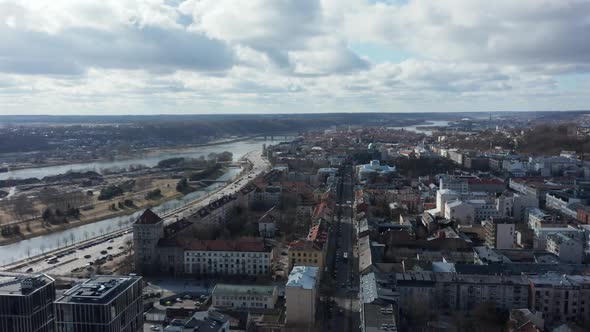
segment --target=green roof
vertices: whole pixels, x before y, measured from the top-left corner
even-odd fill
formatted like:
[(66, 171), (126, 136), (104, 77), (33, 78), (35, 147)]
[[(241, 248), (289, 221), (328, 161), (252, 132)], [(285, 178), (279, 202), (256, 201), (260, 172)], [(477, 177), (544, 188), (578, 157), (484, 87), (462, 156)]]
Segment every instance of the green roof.
[(217, 284), (213, 291), (213, 295), (229, 294), (262, 295), (271, 296), (276, 290), (276, 286), (266, 286), (250, 285), (228, 284)]

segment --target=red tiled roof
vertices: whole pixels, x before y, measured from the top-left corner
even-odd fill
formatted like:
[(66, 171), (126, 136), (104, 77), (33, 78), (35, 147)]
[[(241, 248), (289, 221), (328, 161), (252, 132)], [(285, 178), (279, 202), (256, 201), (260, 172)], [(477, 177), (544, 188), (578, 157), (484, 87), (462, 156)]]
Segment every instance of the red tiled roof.
[(481, 179), (473, 178), (469, 178), (468, 181), (469, 184), (493, 184), (504, 185), (504, 182), (500, 181), (501, 180), (491, 178), (487, 179)]
[(291, 242), (289, 246), (289, 250), (308, 250), (313, 249), (320, 250), (314, 241), (304, 240), (296, 240), (292, 242)]
[(183, 244), (184, 249), (188, 250), (203, 251), (223, 251), (258, 252), (264, 252), (268, 251), (267, 248), (262, 240), (240, 240), (236, 241), (228, 240), (192, 240), (187, 242)]
[(163, 219), (158, 216), (158, 215), (151, 211), (151, 209), (147, 209), (138, 219), (135, 224), (155, 224), (161, 221)]

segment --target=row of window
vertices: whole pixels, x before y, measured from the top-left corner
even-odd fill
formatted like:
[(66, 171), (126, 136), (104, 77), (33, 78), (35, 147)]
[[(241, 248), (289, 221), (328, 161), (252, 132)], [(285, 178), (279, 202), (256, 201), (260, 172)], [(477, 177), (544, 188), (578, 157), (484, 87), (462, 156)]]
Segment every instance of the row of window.
[(186, 253), (185, 251), (185, 256), (194, 256), (198, 257), (202, 256), (213, 257), (263, 257), (268, 258), (270, 254), (266, 253), (257, 253), (229, 252), (191, 252), (187, 251)]

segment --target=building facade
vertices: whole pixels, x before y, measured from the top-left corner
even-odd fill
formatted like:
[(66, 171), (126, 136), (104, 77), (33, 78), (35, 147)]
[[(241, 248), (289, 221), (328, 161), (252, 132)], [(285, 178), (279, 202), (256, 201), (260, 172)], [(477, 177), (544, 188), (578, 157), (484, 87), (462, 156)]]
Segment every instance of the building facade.
[(289, 275), (285, 288), (286, 310), (286, 322), (287, 326), (312, 326), (315, 322), (316, 308), (318, 296), (319, 278), (319, 271), (318, 267), (308, 266), (295, 266)]
[(214, 240), (204, 241), (196, 240), (184, 245), (184, 271), (186, 274), (205, 275), (270, 275), (272, 264), (272, 249), (264, 244), (264, 240), (240, 240), (236, 241), (222, 240)]
[(55, 297), (55, 292), (54, 279), (44, 274), (32, 275), (18, 275), (0, 272), (0, 331), (21, 332), (54, 332), (54, 318), (53, 301)]
[(239, 285), (221, 284), (217, 284), (212, 293), (212, 305), (219, 307), (225, 307), (235, 309), (247, 309), (251, 308), (256, 309), (274, 309), (278, 297), (277, 286), (271, 286)]
[(120, 332), (138, 332), (143, 331), (143, 313), (142, 278), (137, 276), (100, 276), (96, 275), (85, 282), (65, 291), (63, 296), (55, 301), (56, 325), (56, 332), (95, 332), (99, 331)]
[(313, 266), (318, 267), (322, 272), (324, 267), (324, 254), (323, 247), (318, 243), (314, 241), (308, 240), (297, 240), (290, 243), (288, 250), (288, 271), (290, 271), (293, 267), (298, 265), (307, 266)]

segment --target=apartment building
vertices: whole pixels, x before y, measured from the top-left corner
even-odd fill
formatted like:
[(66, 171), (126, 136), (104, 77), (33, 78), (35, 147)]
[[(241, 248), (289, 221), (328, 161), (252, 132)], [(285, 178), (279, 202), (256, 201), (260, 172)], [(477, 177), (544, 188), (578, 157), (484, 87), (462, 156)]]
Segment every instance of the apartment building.
[(62, 296), (55, 301), (56, 325), (56, 332), (85, 332), (98, 331), (121, 332), (138, 332), (143, 331), (143, 315), (142, 278), (138, 276), (101, 276), (97, 275), (82, 283), (64, 292)]
[(183, 244), (184, 250), (184, 271), (186, 274), (207, 275), (266, 275), (270, 274), (272, 263), (272, 248), (266, 245), (263, 240), (239, 240), (235, 241), (225, 240), (210, 240), (206, 241), (194, 240)]
[(527, 307), (528, 296), (528, 280), (522, 276), (473, 275), (442, 272), (413, 272), (411, 273), (396, 273), (397, 289), (399, 293), (401, 302), (421, 303), (432, 308), (456, 310), (469, 310), (479, 304), (487, 302), (493, 302), (499, 307), (506, 309)]
[(548, 325), (559, 322), (573, 321), (578, 322), (586, 322), (590, 321), (590, 276), (571, 276), (553, 273), (529, 277), (530, 283), (530, 307), (535, 310), (542, 313), (543, 318)]
[(322, 245), (316, 241), (308, 240), (296, 240), (291, 242), (288, 249), (288, 271), (291, 271), (292, 268), (297, 265), (312, 266), (318, 267), (322, 272), (324, 267), (324, 251)]
[(53, 302), (55, 295), (54, 279), (44, 274), (31, 275), (0, 272), (0, 331), (21, 332), (54, 332), (54, 317)]
[(513, 219), (503, 218), (491, 218), (483, 222), (485, 230), (486, 247), (499, 249), (511, 249), (515, 247), (516, 241), (516, 225)]
[(584, 254), (584, 245), (580, 240), (566, 236), (565, 234), (559, 233), (555, 233), (547, 236), (546, 247), (547, 251), (554, 254), (559, 258), (560, 262), (566, 263), (577, 264), (581, 264), (583, 260)]
[(217, 284), (213, 290), (212, 295), (212, 305), (219, 307), (225, 307), (235, 309), (247, 309), (251, 308), (258, 309), (270, 309), (274, 308), (277, 301), (278, 295), (277, 286), (271, 286), (244, 285), (222, 284)]
[(286, 322), (287, 326), (294, 326), (307, 327), (311, 326), (315, 323), (316, 307), (318, 298), (319, 278), (319, 268), (312, 266), (295, 266), (290, 273), (285, 288), (286, 310)]

